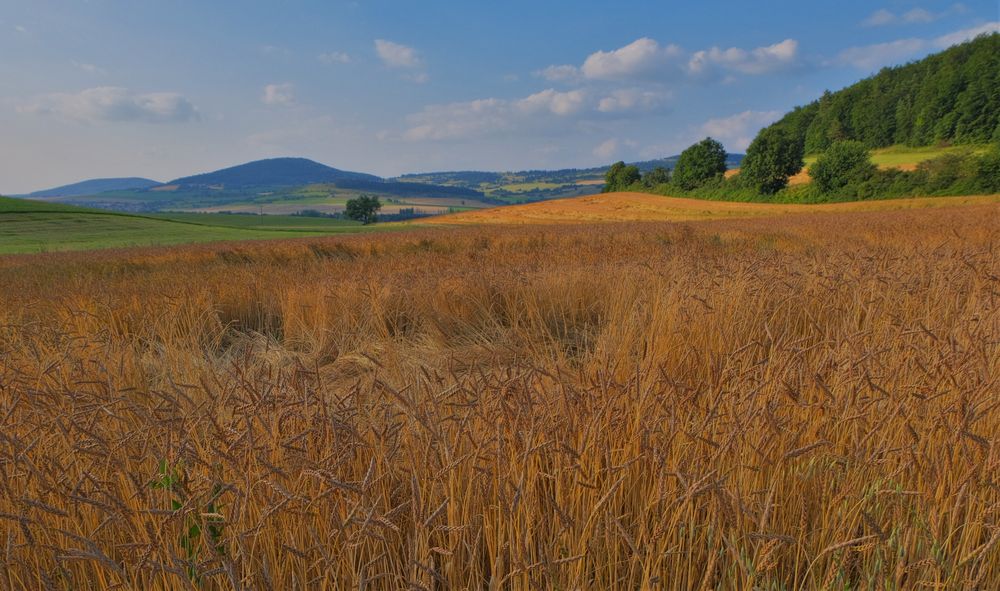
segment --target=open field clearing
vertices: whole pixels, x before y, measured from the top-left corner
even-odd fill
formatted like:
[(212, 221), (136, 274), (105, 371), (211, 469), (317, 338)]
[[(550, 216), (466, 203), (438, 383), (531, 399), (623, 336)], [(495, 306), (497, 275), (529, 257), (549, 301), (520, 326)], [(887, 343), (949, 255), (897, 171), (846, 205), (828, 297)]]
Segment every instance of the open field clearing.
[[(981, 153), (987, 150), (986, 146), (917, 147), (916, 147), (900, 146), (871, 150), (871, 161), (881, 169), (898, 169), (910, 171), (915, 170), (920, 163), (947, 155), (965, 155), (971, 153)], [(805, 157), (805, 167), (797, 174), (789, 178), (789, 186), (806, 184), (812, 181), (807, 169), (816, 161), (816, 156)], [(728, 170), (725, 177), (730, 177), (738, 173), (739, 168)]]
[(0, 257), (0, 530), (3, 534), (0, 589), (75, 589), (989, 589), (1000, 577), (1000, 209), (994, 198), (967, 206), (866, 211), (812, 208), (805, 214), (696, 222), (470, 227), (269, 242)]
[(935, 208), (1000, 203), (1000, 195), (955, 197), (938, 197), (807, 205), (801, 204), (774, 204), (715, 201), (691, 198), (666, 197), (652, 194), (623, 192), (548, 201), (454, 214), (421, 220), (421, 224), (439, 225), (492, 224), (549, 224), (642, 221), (685, 221), (748, 217), (765, 217), (818, 212), (882, 211), (906, 209)]

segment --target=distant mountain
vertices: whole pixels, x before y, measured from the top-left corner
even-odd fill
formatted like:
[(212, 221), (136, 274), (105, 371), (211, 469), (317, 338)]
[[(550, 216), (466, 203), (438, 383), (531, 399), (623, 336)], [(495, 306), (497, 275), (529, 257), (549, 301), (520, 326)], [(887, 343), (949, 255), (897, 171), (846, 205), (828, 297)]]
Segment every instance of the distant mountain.
[(135, 177), (127, 178), (112, 178), (94, 179), (30, 193), (28, 197), (40, 198), (61, 197), (70, 197), (90, 195), (111, 191), (140, 190), (146, 189), (160, 185), (158, 181)]
[[(349, 197), (365, 193), (406, 204), (408, 199), (453, 199), (447, 205), (466, 206), (466, 201), (488, 204), (516, 203), (590, 194), (601, 191), (607, 166), (584, 169), (540, 170), (501, 173), (468, 171), (413, 174), (393, 179), (384, 179), (374, 175), (337, 169), (305, 158), (274, 158), (247, 163), (211, 172), (179, 178), (165, 183), (144, 179), (99, 179), (34, 193), (29, 197), (42, 198), (102, 209), (133, 212), (146, 212), (213, 207), (250, 202), (272, 204), (302, 200), (304, 196), (325, 198), (330, 196)], [(678, 159), (674, 157), (635, 163), (644, 173), (658, 166), (673, 167)], [(730, 155), (730, 166), (737, 166), (743, 155)]]
[(835, 140), (857, 140), (874, 149), (898, 144), (916, 147), (936, 145), (940, 143), (977, 144), (1000, 140), (1000, 33), (992, 33), (905, 65), (883, 69), (877, 74), (836, 92), (827, 92), (818, 100), (790, 112), (772, 126), (783, 129), (803, 144), (806, 155), (824, 152)]
[(176, 179), (165, 184), (169, 186), (176, 185), (183, 187), (217, 187), (229, 190), (253, 187), (274, 187), (347, 182), (381, 182), (382, 178), (372, 175), (336, 169), (305, 158), (275, 158), (251, 162), (207, 173)]

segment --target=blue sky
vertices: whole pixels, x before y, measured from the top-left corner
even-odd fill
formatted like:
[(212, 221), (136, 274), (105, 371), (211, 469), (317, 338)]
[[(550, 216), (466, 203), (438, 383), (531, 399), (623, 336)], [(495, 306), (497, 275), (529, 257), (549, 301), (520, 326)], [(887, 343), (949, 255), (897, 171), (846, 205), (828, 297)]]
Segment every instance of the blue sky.
[(430, 170), (560, 168), (668, 156), (706, 135), (720, 138), (731, 152), (743, 150), (756, 131), (789, 108), (815, 99), (824, 89), (838, 89), (891, 64), (905, 63), (984, 31), (1000, 29), (998, 0), (951, 2), (805, 2), (521, 1), (490, 2), (357, 0), (0, 0), (0, 192), (17, 193), (93, 177), (146, 176), (160, 181), (265, 157), (306, 156), (339, 168), (389, 175)]

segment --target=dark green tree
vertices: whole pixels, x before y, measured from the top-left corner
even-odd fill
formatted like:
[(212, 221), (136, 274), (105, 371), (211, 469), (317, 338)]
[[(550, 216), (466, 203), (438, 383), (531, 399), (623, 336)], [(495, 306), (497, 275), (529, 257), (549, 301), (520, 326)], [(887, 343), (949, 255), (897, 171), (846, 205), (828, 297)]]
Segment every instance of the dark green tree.
[(772, 127), (762, 130), (750, 145), (741, 164), (739, 177), (741, 182), (763, 194), (773, 194), (787, 186), (789, 177), (798, 173), (804, 165), (802, 144), (780, 127)]
[(641, 180), (641, 174), (638, 168), (634, 165), (626, 165), (624, 162), (620, 161), (610, 167), (605, 176), (605, 185), (601, 192), (609, 192), (622, 191), (626, 190)]
[(852, 184), (861, 183), (869, 179), (874, 175), (876, 168), (871, 161), (868, 150), (862, 142), (851, 140), (835, 142), (809, 169), (809, 173), (819, 190), (824, 193), (831, 193)]
[(348, 200), (346, 204), (345, 216), (349, 219), (361, 222), (366, 225), (377, 221), (377, 212), (381, 209), (382, 205), (377, 197), (368, 195), (362, 195), (356, 198)]
[(669, 183), (670, 179), (670, 172), (664, 167), (660, 166), (655, 168), (642, 176), (642, 184), (646, 187), (650, 189)]
[(619, 176), (626, 166), (623, 161), (618, 161), (609, 168), (605, 175), (605, 184), (602, 190), (603, 193), (611, 192), (616, 190)]
[(672, 175), (672, 183), (683, 190), (691, 190), (713, 179), (721, 179), (725, 174), (727, 167), (726, 162), (727, 154), (722, 144), (709, 137), (691, 146), (682, 152), (677, 163)]

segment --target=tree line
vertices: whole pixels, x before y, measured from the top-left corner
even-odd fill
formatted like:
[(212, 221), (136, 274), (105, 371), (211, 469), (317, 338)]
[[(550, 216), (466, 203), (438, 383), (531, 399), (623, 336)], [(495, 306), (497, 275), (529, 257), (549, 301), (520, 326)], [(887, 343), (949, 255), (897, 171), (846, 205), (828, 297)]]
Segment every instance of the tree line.
[(783, 130), (802, 145), (806, 154), (822, 153), (838, 141), (855, 140), (872, 149), (900, 144), (916, 147), (934, 145), (943, 142), (958, 144), (982, 144), (1000, 139), (1000, 33), (992, 33), (912, 63), (896, 67), (882, 69), (879, 73), (837, 92), (825, 92), (819, 100), (794, 110), (770, 127)]
[(984, 150), (970, 148), (956, 153), (949, 153), (921, 162), (914, 170), (880, 169), (872, 162), (870, 149), (862, 142), (855, 140), (836, 141), (807, 169), (812, 182), (805, 186), (788, 188), (789, 179), (804, 169), (803, 145), (781, 127), (770, 127), (761, 131), (748, 148), (738, 173), (726, 179), (726, 151), (717, 140), (706, 138), (683, 151), (673, 172), (660, 168), (643, 175), (636, 166), (618, 162), (611, 166), (606, 175), (604, 191), (650, 191), (663, 194), (759, 201), (828, 201), (842, 199), (865, 199), (925, 195), (953, 195), (1000, 192), (1000, 142)]
[[(836, 93), (827, 92), (816, 102), (794, 110), (779, 121), (761, 130), (747, 149), (738, 174), (726, 179), (726, 154), (722, 145), (709, 137), (685, 149), (672, 173), (662, 168), (642, 176), (638, 168), (618, 161), (607, 172), (604, 191), (649, 190), (659, 193), (746, 200), (826, 201), (847, 198), (878, 198), (918, 195), (952, 195), (1000, 191), (1000, 34), (985, 35), (914, 63), (884, 70), (877, 75)], [(973, 148), (927, 160), (911, 171), (878, 169), (871, 161), (871, 150), (897, 144), (916, 146), (963, 144), (980, 145), (993, 143), (985, 152)], [(806, 186), (788, 188), (789, 179), (803, 170), (806, 154), (819, 155), (808, 171), (813, 182)]]
[(624, 164), (621, 160), (611, 166), (605, 176), (604, 192), (652, 189), (664, 186), (670, 186), (682, 191), (692, 190), (711, 182), (721, 180), (724, 176), (727, 169), (727, 154), (722, 144), (709, 137), (683, 150), (672, 172), (664, 167), (657, 167), (643, 175), (637, 166)]

